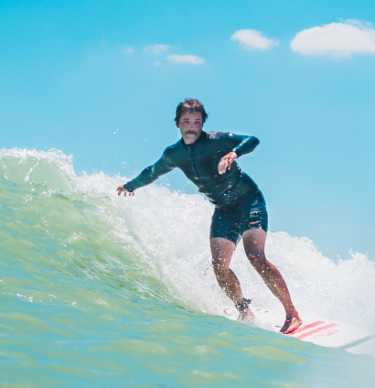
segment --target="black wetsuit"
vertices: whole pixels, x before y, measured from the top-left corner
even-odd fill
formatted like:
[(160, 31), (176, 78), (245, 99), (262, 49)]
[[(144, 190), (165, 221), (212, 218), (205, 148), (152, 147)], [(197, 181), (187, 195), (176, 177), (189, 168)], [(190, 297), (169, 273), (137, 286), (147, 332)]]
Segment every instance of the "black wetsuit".
[[(237, 243), (243, 232), (248, 229), (261, 227), (267, 232), (267, 214), (263, 197), (254, 181), (240, 169), (235, 160), (232, 164), (231, 169), (222, 174), (218, 174), (218, 165), (222, 157), (233, 151), (239, 156), (252, 152), (259, 143), (257, 137), (240, 135), (224, 132), (202, 132), (200, 136), (194, 143), (188, 145), (181, 139), (176, 143), (166, 148), (161, 158), (153, 165), (145, 169), (133, 180), (125, 184), (124, 188), (130, 192), (151, 183), (164, 174), (168, 173), (176, 167), (181, 169), (189, 180), (195, 184), (200, 192), (206, 196), (216, 207), (211, 226), (211, 237), (223, 237)], [(237, 214), (236, 219), (232, 218)]]

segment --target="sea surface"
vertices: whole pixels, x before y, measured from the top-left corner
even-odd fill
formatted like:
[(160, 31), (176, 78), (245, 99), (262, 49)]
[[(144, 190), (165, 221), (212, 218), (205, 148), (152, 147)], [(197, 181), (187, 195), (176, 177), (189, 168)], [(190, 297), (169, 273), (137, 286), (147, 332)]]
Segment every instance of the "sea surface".
[[(126, 177), (99, 174), (76, 176), (72, 159), (56, 149), (48, 152), (3, 148), (0, 152), (0, 387), (320, 387), (375, 387), (375, 357), (368, 354), (353, 354), (340, 349), (326, 348), (287, 337), (259, 324), (247, 325), (236, 321), (236, 310), (218, 286), (211, 266), (208, 239), (213, 206), (200, 195), (189, 195), (156, 185), (140, 189), (134, 197), (117, 197), (116, 187), (126, 181)], [(362, 253), (353, 253), (350, 260), (336, 262), (323, 256), (308, 238), (295, 238), (284, 232), (269, 232), (265, 253), (284, 275), (294, 302), (302, 317), (309, 315), (346, 322), (375, 331), (375, 264)], [(253, 306), (271, 310), (283, 321), (283, 309), (245, 258), (243, 248), (238, 246), (231, 265), (242, 283), (245, 296), (253, 299)]]

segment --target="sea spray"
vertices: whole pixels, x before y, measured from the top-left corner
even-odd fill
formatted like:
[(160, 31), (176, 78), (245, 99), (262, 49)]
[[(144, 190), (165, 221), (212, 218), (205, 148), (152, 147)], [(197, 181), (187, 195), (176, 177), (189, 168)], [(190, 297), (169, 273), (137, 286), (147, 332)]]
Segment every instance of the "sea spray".
[[(134, 197), (117, 197), (116, 187), (128, 179), (118, 176), (111, 177), (102, 173), (78, 176), (74, 172), (72, 158), (56, 150), (45, 152), (33, 150), (3, 149), (0, 153), (0, 192), (1, 200), (0, 245), (0, 287), (2, 306), (2, 355), (8, 367), (1, 372), (3, 381), (27, 384), (27, 380), (15, 372), (23, 362), (23, 369), (38, 382), (65, 380), (76, 385), (104, 386), (103, 380), (92, 380), (91, 376), (108, 376), (116, 386), (125, 380), (129, 386), (149, 386), (156, 381), (167, 386), (242, 386), (247, 381), (256, 381), (256, 386), (284, 381), (293, 386), (331, 386), (326, 382), (339, 381), (341, 386), (353, 381), (364, 387), (368, 380), (360, 373), (370, 360), (354, 356), (289, 339), (277, 334), (246, 326), (231, 320), (236, 318), (236, 310), (217, 284), (211, 265), (208, 238), (213, 206), (200, 195), (186, 195), (154, 184), (139, 190)], [(293, 237), (284, 232), (269, 232), (266, 247), (267, 256), (282, 272), (301, 315), (314, 314), (318, 317), (343, 321), (374, 330), (374, 264), (363, 254), (355, 253), (351, 260), (341, 261), (337, 264), (322, 255), (309, 239)], [(273, 310), (283, 322), (283, 309), (248, 262), (240, 243), (234, 254), (232, 267), (240, 279), (245, 295), (253, 299), (254, 306)], [(323, 369), (328, 364), (336, 371), (342, 367), (345, 373), (336, 379)], [(309, 372), (303, 367), (306, 363), (314, 365), (314, 372)], [(100, 358), (103, 354), (112, 362), (106, 363)], [(263, 370), (261, 364), (268, 362), (268, 367)]]
[[(23, 193), (23, 205), (33, 200), (40, 203), (25, 206), (26, 213), (34, 206), (38, 206), (39, 222), (45, 226), (47, 234), (54, 235), (54, 218), (59, 211), (60, 234), (63, 227), (65, 235), (64, 246), (71, 247), (80, 246), (86, 235), (85, 229), (101, 234), (101, 239), (105, 235), (106, 241), (118, 244), (137, 258), (127, 264), (132, 268), (142, 268), (145, 274), (155, 279), (168, 290), (168, 301), (172, 300), (189, 309), (219, 315), (234, 309), (232, 303), (226, 298), (218, 286), (212, 269), (208, 242), (210, 221), (214, 207), (199, 194), (189, 195), (153, 185), (138, 190), (134, 197), (117, 197), (116, 187), (128, 179), (119, 176), (109, 177), (102, 173), (77, 177), (74, 172), (71, 157), (65, 156), (61, 151), (53, 150), (48, 152), (13, 149), (1, 151), (3, 178), (9, 184), (18, 184)], [(322, 255), (309, 239), (293, 237), (284, 232), (269, 232), (266, 246), (267, 258), (279, 268), (286, 280), (294, 301), (301, 313), (312, 313), (326, 318), (350, 322), (375, 331), (375, 302), (374, 298), (375, 264), (362, 254), (352, 252), (352, 259), (335, 263)], [(255, 306), (282, 311), (281, 306), (246, 259), (241, 242), (235, 251), (231, 266), (240, 279), (245, 295), (252, 298)], [(53, 218), (49, 224), (42, 208), (48, 207), (52, 200), (54, 209), (49, 216)], [(115, 263), (107, 263), (112, 267), (121, 263), (117, 259)], [(86, 268), (86, 277), (91, 271)], [(75, 260), (72, 252), (70, 260)]]

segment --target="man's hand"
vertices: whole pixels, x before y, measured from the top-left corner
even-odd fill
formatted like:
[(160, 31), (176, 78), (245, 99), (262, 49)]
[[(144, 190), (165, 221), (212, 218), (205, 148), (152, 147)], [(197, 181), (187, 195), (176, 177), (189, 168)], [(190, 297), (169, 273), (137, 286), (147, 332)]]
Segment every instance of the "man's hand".
[(227, 169), (230, 170), (231, 168), (231, 166), (234, 160), (237, 159), (237, 155), (235, 152), (231, 152), (229, 153), (223, 157), (221, 159), (218, 165), (218, 170), (219, 174), (221, 174), (225, 173)]
[(129, 191), (125, 189), (123, 185), (122, 185), (117, 188), (118, 194), (119, 197), (123, 191), (124, 195), (125, 196), (129, 195), (130, 196), (134, 196), (134, 192), (129, 192)]

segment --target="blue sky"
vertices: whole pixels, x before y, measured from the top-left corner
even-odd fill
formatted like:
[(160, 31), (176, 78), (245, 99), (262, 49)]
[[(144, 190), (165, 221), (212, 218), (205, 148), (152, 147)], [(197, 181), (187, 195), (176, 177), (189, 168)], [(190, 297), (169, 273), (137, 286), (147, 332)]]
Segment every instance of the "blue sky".
[[(120, 174), (131, 177), (158, 159), (165, 147), (180, 139), (173, 121), (176, 105), (186, 97), (199, 98), (210, 114), (205, 130), (225, 130), (257, 136), (262, 142), (254, 153), (239, 160), (241, 167), (253, 177), (265, 195), (270, 215), (270, 231), (287, 231), (294, 236), (310, 238), (322, 253), (333, 259), (348, 258), (350, 249), (375, 256), (374, 196), (375, 94), (375, 3), (371, 1), (216, 1), (67, 1), (2, 1), (0, 5), (0, 147), (36, 148), (42, 150), (56, 148), (72, 155), (76, 173), (102, 171), (110, 175)], [(180, 171), (167, 175), (171, 188), (191, 193), (197, 192)]]

